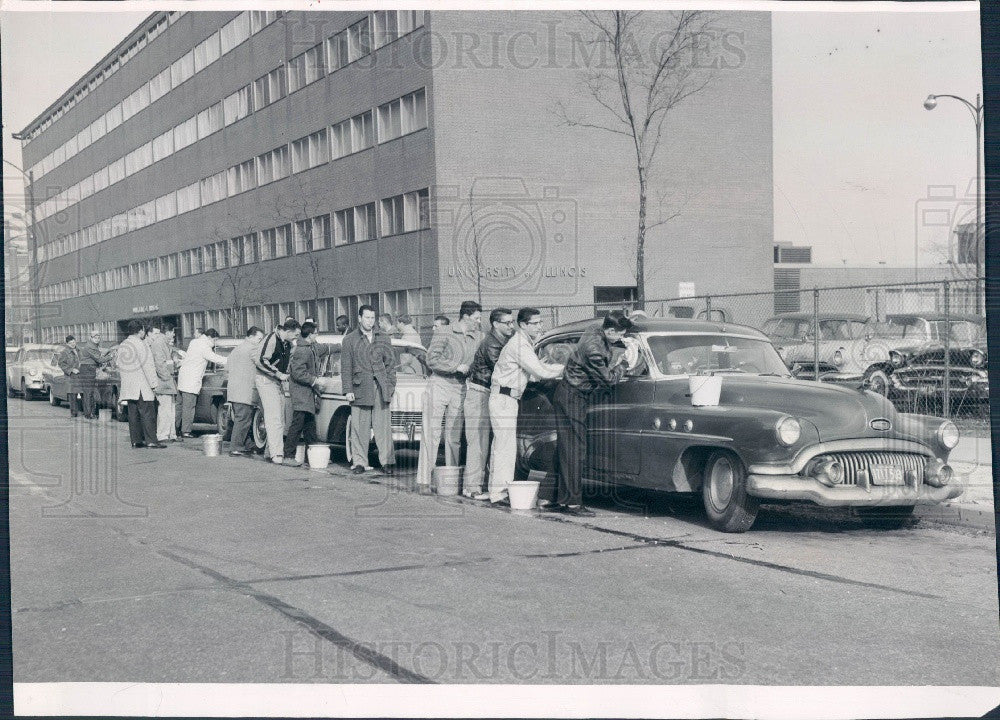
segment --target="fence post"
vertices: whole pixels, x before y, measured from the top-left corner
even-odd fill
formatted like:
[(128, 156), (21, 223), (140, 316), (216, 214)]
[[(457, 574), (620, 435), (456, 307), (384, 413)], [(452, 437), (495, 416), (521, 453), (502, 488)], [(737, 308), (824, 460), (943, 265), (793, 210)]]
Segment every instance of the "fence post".
[(706, 320), (711, 322), (712, 318), (712, 313), (711, 296), (706, 296), (705, 300), (706, 312)]
[(813, 316), (814, 368), (814, 380), (820, 382), (819, 361), (819, 322), (818, 318), (819, 312), (819, 288), (813, 288)]
[(944, 362), (943, 393), (944, 417), (949, 419), (950, 415), (950, 321), (950, 285), (948, 281), (943, 281), (943, 297), (945, 321)]

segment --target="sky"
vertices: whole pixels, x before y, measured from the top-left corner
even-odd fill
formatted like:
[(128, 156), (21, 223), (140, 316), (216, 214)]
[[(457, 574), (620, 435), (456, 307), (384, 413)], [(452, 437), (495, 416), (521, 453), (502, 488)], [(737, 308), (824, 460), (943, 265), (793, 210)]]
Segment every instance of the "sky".
[[(979, 19), (975, 4), (960, 3), (950, 12), (776, 12), (772, 14), (774, 185), (774, 241), (812, 246), (815, 265), (934, 265), (943, 262), (950, 228), (940, 223), (941, 209), (965, 222), (974, 205), (975, 133), (971, 115), (958, 101), (942, 99), (933, 112), (921, 105), (928, 94), (955, 94), (973, 101), (981, 86)], [(0, 15), (4, 157), (20, 166), (20, 144), (9, 137), (41, 112), (140, 22), (148, 14), (113, 10), (99, 13), (51, 12), (5, 12)], [(16, 197), (20, 190), (19, 176), (4, 164), (5, 195)]]

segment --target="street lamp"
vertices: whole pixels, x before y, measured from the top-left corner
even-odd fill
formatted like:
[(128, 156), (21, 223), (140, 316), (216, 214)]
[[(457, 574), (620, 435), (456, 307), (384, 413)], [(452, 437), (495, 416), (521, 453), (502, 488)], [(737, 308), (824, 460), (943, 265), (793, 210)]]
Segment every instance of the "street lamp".
[[(40, 303), (38, 248), (36, 229), (35, 203), (33, 197), (33, 188), (34, 182), (33, 171), (25, 172), (22, 168), (3, 158), (3, 162), (19, 172), (27, 180), (27, 190), (30, 213), (30, 229), (29, 234), (31, 242), (32, 258), (31, 287), (32, 291), (33, 319), (33, 330), (35, 342), (41, 342)], [(23, 139), (16, 133), (12, 133), (13, 139)]]
[(976, 233), (975, 242), (976, 289), (975, 294), (977, 315), (980, 311), (981, 305), (981, 289), (980, 280), (982, 273), (982, 262), (980, 258), (980, 253), (982, 240), (981, 211), (982, 194), (981, 189), (981, 159), (980, 154), (983, 114), (983, 107), (980, 94), (977, 94), (975, 104), (959, 96), (948, 94), (930, 94), (922, 105), (929, 111), (937, 108), (937, 98), (949, 98), (954, 99), (964, 104), (969, 111), (975, 124), (976, 136), (975, 154), (976, 158), (976, 210), (975, 229)]

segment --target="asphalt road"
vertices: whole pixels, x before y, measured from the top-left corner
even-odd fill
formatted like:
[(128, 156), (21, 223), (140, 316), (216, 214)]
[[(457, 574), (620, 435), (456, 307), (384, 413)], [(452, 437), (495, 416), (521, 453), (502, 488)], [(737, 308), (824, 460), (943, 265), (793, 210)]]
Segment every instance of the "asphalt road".
[(767, 505), (750, 533), (727, 536), (707, 528), (697, 505), (643, 497), (589, 499), (598, 516), (588, 520), (520, 514), (409, 491), (412, 474), (373, 485), (348, 475), (278, 467), (256, 460), (202, 457), (197, 441), (158, 450), (132, 450), (125, 425), (69, 420), (66, 409), (13, 399), (9, 403), (11, 557), (14, 678), (17, 682), (76, 681), (182, 682), (691, 683), (821, 685), (997, 685), (1000, 680), (995, 537), (985, 532), (922, 522), (900, 531), (868, 531), (847, 513)]

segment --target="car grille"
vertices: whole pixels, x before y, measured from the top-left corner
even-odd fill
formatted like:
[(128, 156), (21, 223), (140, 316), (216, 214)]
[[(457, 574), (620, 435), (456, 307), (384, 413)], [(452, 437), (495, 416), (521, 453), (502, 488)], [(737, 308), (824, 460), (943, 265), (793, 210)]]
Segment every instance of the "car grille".
[[(915, 386), (927, 386), (944, 387), (944, 366), (930, 366), (932, 367), (913, 368), (902, 370), (898, 370), (894, 373), (900, 386), (905, 388)], [(949, 372), (950, 377), (949, 381), (952, 388), (959, 388), (966, 387), (975, 379), (980, 377), (978, 373), (965, 368), (956, 368), (952, 367)]]
[(841, 452), (824, 454), (823, 457), (828, 457), (838, 462), (843, 466), (845, 474), (844, 485), (857, 485), (859, 471), (864, 470), (868, 471), (870, 467), (883, 465), (899, 467), (904, 471), (915, 470), (922, 483), (927, 457), (916, 453), (895, 452), (860, 452)]
[(413, 424), (419, 427), (422, 422), (422, 411), (391, 411), (391, 425), (395, 427), (400, 427), (404, 428), (408, 425)]

